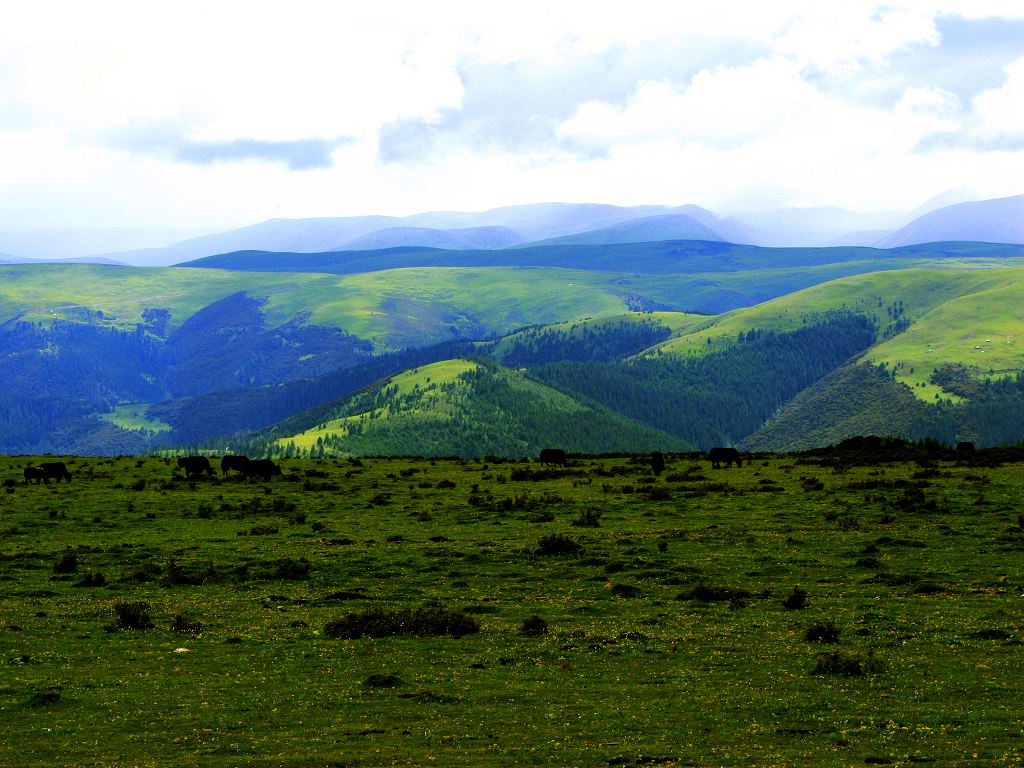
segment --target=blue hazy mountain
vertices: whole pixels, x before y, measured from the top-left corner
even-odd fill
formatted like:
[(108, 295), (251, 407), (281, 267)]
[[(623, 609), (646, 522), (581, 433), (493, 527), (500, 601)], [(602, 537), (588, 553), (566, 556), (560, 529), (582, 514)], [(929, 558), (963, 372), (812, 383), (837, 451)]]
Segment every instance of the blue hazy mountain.
[(447, 229), (440, 229), (424, 227), (394, 227), (375, 231), (359, 237), (345, 244), (345, 250), (376, 250), (396, 247), (417, 246), (451, 249), (499, 249), (518, 244), (522, 241), (522, 236), (512, 228), (501, 226), (482, 226), (478, 227)]
[(903, 227), (877, 242), (877, 246), (886, 248), (904, 245), (955, 240), (1000, 243), (1024, 243), (1024, 194), (1003, 198), (961, 203), (943, 207), (924, 214)]

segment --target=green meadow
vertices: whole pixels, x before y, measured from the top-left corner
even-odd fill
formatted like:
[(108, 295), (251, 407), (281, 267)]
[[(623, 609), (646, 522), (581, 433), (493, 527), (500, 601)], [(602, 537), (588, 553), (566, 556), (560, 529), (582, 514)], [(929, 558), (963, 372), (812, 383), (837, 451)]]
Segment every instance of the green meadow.
[(897, 452), (750, 455), (741, 468), (716, 469), (700, 454), (668, 454), (664, 471), (654, 475), (647, 456), (573, 456), (565, 468), (528, 461), (395, 458), (287, 460), (271, 482), (202, 474), (187, 480), (171, 457), (66, 458), (72, 481), (25, 484), (23, 469), (54, 457), (0, 457), (0, 766), (283, 766), (482, 765), (691, 766), (1018, 765), (1024, 761), (1022, 572), (1024, 463), (1018, 453), (929, 454), (904, 447)]

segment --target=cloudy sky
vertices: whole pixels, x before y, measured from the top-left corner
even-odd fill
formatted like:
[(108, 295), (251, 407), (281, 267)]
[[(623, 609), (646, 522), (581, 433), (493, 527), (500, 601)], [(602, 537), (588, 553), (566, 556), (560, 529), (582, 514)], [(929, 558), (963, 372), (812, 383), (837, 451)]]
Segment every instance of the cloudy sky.
[(548, 200), (629, 204), (699, 204), (721, 212), (791, 205), (838, 205), (857, 210), (908, 209), (949, 190), (980, 198), (1024, 193), (1024, 4), (1017, 0), (854, 1), (850, 0), (621, 1), (411, 2), (39, 2), (6, 4), (0, 35), (0, 229), (99, 226), (231, 227), (271, 218), (465, 210)]

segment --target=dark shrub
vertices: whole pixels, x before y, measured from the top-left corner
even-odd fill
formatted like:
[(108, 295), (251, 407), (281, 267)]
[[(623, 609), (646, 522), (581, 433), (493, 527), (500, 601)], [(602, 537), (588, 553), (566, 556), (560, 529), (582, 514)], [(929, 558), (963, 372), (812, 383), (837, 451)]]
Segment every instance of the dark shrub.
[(689, 590), (682, 592), (677, 596), (676, 600), (697, 600), (703, 602), (712, 602), (729, 601), (751, 597), (751, 593), (745, 589), (730, 587), (705, 585), (701, 584)]
[(819, 656), (813, 673), (855, 677), (864, 676), (881, 672), (884, 666), (881, 661), (876, 659), (869, 653), (868, 658), (862, 658), (856, 654), (849, 654), (841, 652), (832, 652)]
[(581, 512), (579, 517), (571, 522), (571, 525), (578, 527), (599, 527), (600, 524), (601, 512), (594, 510), (585, 510)]
[(132, 602), (128, 603), (117, 603), (114, 607), (114, 611), (117, 617), (117, 626), (122, 629), (135, 630), (144, 630), (152, 628), (154, 625), (149, 614), (150, 606), (148, 602)]
[(579, 542), (564, 534), (553, 533), (539, 539), (536, 554), (547, 556), (563, 556), (576, 554), (580, 552), (582, 548)]
[(292, 558), (285, 558), (278, 563), (273, 574), (276, 578), (290, 580), (299, 580), (307, 578), (312, 568), (311, 563), (305, 558), (294, 559)]
[(806, 603), (807, 595), (806, 591), (801, 589), (799, 585), (795, 585), (793, 591), (782, 603), (783, 607), (792, 610), (801, 609), (805, 607)]
[(211, 563), (202, 566), (197, 564), (181, 565), (173, 559), (168, 562), (167, 571), (161, 582), (164, 586), (197, 586), (209, 581), (220, 581), (220, 575)]
[(101, 587), (106, 585), (106, 580), (104, 575), (100, 572), (93, 573), (86, 573), (82, 579), (73, 586), (79, 587)]
[(444, 479), (439, 482), (436, 487), (439, 489), (451, 489), (456, 487), (456, 484), (450, 480)]
[(549, 631), (549, 625), (541, 616), (534, 615), (524, 620), (520, 628), (520, 634), (528, 636), (539, 636), (545, 634)]
[(813, 622), (805, 633), (805, 639), (809, 642), (832, 643), (837, 643), (841, 629), (832, 621)]
[(259, 524), (254, 526), (248, 531), (248, 535), (254, 536), (278, 534), (279, 529), (276, 527), (263, 524)]
[(363, 684), (368, 687), (381, 688), (395, 687), (402, 684), (402, 680), (396, 675), (390, 674), (386, 675), (380, 674), (372, 674), (364, 680)]
[(180, 633), (191, 634), (199, 634), (202, 629), (201, 623), (186, 614), (176, 614), (173, 619), (170, 626), (171, 631)]
[(970, 636), (977, 639), (994, 640), (1006, 640), (1010, 639), (1012, 635), (1004, 629), (984, 629), (975, 631)]
[(63, 574), (72, 573), (76, 571), (78, 567), (78, 561), (77, 556), (73, 553), (65, 553), (53, 564), (53, 572)]
[(340, 619), (326, 623), (324, 630), (329, 637), (347, 639), (366, 637), (378, 638), (407, 635), (418, 636), (447, 636), (458, 637), (479, 632), (479, 624), (469, 615), (460, 611), (451, 611), (438, 607), (423, 608), (425, 609), (386, 611), (377, 608), (347, 614)]
[(49, 690), (45, 691), (37, 691), (31, 696), (28, 702), (29, 707), (36, 708), (53, 705), (61, 702), (61, 694), (55, 690)]

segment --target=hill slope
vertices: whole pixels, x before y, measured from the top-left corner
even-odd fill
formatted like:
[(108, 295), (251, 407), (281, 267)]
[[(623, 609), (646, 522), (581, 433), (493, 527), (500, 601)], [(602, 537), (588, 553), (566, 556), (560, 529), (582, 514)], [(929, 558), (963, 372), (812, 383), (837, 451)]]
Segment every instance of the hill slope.
[[(318, 424), (303, 427), (311, 418), (302, 415), (275, 427), (265, 437), (274, 442), (270, 452), (309, 455), (388, 455), (535, 456), (543, 448), (554, 444), (571, 451), (606, 452), (684, 449), (683, 442), (661, 431), (634, 423), (601, 407), (586, 406), (565, 395), (530, 380), (524, 375), (485, 361), (447, 360), (393, 376), (325, 413), (318, 408)], [(242, 446), (261, 453), (259, 437)]]

